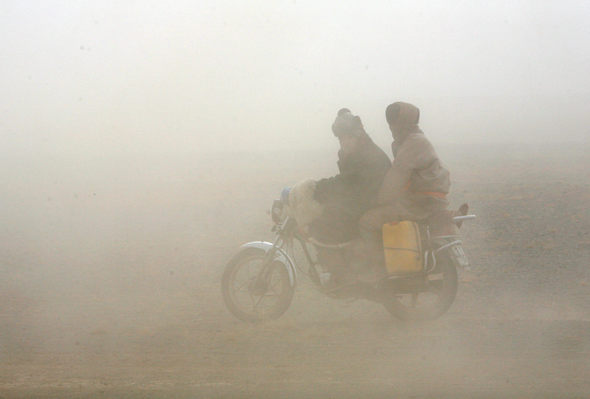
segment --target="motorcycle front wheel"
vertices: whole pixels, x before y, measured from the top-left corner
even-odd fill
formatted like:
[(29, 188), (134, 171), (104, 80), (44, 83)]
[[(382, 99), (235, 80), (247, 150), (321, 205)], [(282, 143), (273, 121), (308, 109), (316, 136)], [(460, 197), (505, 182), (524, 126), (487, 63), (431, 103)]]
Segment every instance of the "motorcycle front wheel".
[(413, 277), (409, 276), (402, 279), (390, 281), (385, 287), (385, 298), (382, 305), (393, 316), (402, 320), (413, 321), (432, 320), (438, 318), (448, 310), (456, 297), (457, 289), (457, 271), (452, 261), (446, 256), (442, 256), (434, 272), (429, 274)]
[(222, 278), (222, 292), (225, 304), (231, 313), (239, 319), (248, 322), (258, 322), (275, 319), (281, 316), (290, 306), (294, 292), (294, 288), (291, 283), (288, 271), (282, 263), (275, 260), (268, 267), (262, 278), (260, 276), (264, 269), (265, 252), (261, 250), (254, 250), (240, 253), (230, 261), (227, 265)]

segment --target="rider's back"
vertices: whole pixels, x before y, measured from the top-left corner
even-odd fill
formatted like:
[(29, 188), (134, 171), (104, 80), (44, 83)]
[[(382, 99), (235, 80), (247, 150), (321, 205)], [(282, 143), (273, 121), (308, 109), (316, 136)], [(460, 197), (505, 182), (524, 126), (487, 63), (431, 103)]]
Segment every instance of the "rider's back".
[(432, 145), (423, 133), (419, 130), (408, 135), (400, 145), (393, 144), (394, 160), (392, 167), (385, 176), (377, 197), (377, 203), (381, 205), (389, 204), (401, 197), (419, 193), (437, 192), (447, 194), (450, 188), (450, 173), (442, 164)]

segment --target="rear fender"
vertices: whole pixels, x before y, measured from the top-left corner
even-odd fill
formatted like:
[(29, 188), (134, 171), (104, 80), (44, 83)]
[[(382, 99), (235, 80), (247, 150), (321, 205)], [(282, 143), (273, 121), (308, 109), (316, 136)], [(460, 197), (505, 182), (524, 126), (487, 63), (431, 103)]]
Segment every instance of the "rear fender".
[[(283, 249), (277, 247), (277, 251), (275, 257), (275, 261), (280, 262), (284, 266), (288, 273), (291, 287), (295, 287), (297, 278), (297, 274), (294, 261), (291, 258)], [(252, 249), (261, 250), (265, 253), (269, 251), (273, 246), (273, 244), (269, 242), (259, 241), (253, 241), (242, 245), (240, 248), (241, 249), (238, 255), (242, 252), (252, 250)]]
[(456, 267), (467, 268), (469, 267), (469, 263), (466, 255), (462, 247), (462, 242), (458, 236), (449, 236), (444, 240), (440, 240), (437, 248), (433, 251), (433, 255), (437, 258), (441, 256), (441, 255), (445, 255), (453, 262)]

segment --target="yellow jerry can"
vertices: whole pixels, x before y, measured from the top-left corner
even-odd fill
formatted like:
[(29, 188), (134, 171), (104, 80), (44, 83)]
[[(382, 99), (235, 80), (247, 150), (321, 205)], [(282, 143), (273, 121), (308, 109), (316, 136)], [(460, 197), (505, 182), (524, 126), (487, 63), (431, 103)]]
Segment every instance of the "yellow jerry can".
[(408, 221), (400, 221), (402, 222), (384, 224), (382, 228), (383, 242), (385, 257), (386, 269), (389, 274), (400, 274), (417, 272), (422, 270), (423, 266), (423, 256), (419, 228), (416, 222)]

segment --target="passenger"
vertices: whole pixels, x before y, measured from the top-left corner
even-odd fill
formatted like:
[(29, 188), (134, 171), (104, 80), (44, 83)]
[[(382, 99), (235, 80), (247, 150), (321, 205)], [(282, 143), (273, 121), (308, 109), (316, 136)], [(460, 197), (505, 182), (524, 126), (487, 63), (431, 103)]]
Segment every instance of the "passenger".
[(381, 236), (382, 226), (389, 222), (408, 220), (418, 221), (426, 219), (435, 213), (445, 210), (448, 206), (447, 196), (450, 188), (450, 175), (448, 170), (443, 166), (433, 147), (418, 126), (420, 113), (418, 108), (413, 105), (402, 102), (396, 102), (388, 106), (386, 110), (386, 119), (393, 137), (392, 149), (394, 158), (392, 166), (387, 173), (377, 196), (376, 203), (377, 207), (366, 212), (360, 219), (359, 225), (361, 234), (369, 251), (373, 265), (383, 262), (382, 240)]

